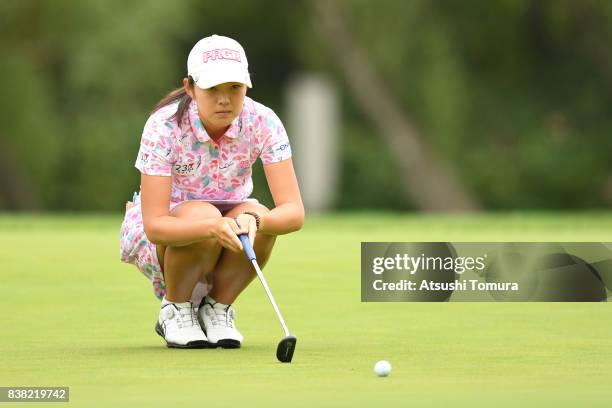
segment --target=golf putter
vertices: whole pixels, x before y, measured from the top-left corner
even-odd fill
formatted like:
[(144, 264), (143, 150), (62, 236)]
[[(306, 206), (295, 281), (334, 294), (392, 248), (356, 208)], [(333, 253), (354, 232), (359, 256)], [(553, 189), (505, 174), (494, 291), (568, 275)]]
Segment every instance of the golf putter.
[(242, 241), (243, 248), (247, 257), (251, 262), (260, 280), (276, 313), (285, 333), (285, 337), (278, 343), (276, 356), (279, 361), (285, 363), (291, 362), (296, 345), (297, 339), (295, 336), (291, 335), (287, 327), (270, 290), (261, 271), (257, 262), (255, 253), (251, 245), (247, 234), (240, 234), (238, 238)]

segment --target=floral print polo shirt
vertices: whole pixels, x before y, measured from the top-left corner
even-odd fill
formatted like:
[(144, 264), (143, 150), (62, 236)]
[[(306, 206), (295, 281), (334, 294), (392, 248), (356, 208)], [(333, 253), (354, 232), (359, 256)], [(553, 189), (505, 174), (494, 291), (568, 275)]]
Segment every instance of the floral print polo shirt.
[(177, 203), (188, 200), (245, 200), (253, 191), (252, 172), (252, 165), (259, 156), (265, 165), (291, 158), (291, 150), (287, 134), (281, 121), (271, 109), (245, 96), (243, 108), (240, 114), (232, 123), (224, 135), (216, 141), (209, 137), (198, 115), (196, 102), (192, 100), (179, 126), (172, 118), (178, 106), (178, 102), (163, 107), (152, 114), (145, 124), (139, 151), (135, 165), (143, 174), (172, 177), (171, 203)]

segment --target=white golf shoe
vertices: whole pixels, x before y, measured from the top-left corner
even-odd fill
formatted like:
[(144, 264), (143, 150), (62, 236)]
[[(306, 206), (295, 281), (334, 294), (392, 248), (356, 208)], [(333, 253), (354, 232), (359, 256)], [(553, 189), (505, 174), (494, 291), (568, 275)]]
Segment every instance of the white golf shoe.
[(232, 305), (227, 305), (219, 303), (207, 295), (202, 301), (198, 313), (198, 319), (201, 325), (204, 329), (208, 338), (209, 344), (213, 347), (218, 346), (224, 348), (240, 348), (243, 338), (242, 334), (237, 329), (235, 323), (236, 315)]
[(158, 320), (155, 327), (155, 331), (166, 340), (167, 347), (174, 348), (204, 348), (209, 346), (209, 342), (198, 321), (197, 313), (191, 302), (175, 303), (170, 302), (161, 307)]

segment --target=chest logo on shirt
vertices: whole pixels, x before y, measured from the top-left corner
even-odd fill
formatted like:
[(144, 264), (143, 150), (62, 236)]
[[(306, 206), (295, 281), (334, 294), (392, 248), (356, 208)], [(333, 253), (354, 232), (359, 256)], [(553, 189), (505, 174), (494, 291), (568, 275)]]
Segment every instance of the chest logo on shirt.
[(220, 170), (224, 170), (229, 168), (230, 167), (235, 163), (231, 161), (225, 163), (220, 165), (219, 168)]
[[(239, 162), (238, 163), (237, 169), (240, 170), (250, 167), (250, 163), (248, 160), (244, 160)], [(234, 166), (235, 162), (233, 161), (229, 161), (220, 165), (219, 166), (219, 170), (224, 170)]]
[(191, 161), (184, 163), (174, 163), (174, 169), (175, 173), (181, 175), (189, 175), (194, 174), (200, 167), (203, 160), (199, 156), (197, 161)]

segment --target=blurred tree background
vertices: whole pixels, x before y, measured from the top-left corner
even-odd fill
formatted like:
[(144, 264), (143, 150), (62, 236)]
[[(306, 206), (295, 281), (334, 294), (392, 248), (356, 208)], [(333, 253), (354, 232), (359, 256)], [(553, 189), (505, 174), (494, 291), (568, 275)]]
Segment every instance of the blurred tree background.
[[(155, 0), (9, 0), (0, 2), (0, 87), (3, 97), (0, 104), (0, 209), (71, 211), (120, 211), (139, 185), (139, 172), (133, 167), (143, 126), (153, 105), (169, 90), (179, 86), (186, 70), (186, 56), (196, 40), (214, 33), (231, 36), (241, 42), (247, 52), (254, 86), (248, 95), (274, 109), (283, 119), (285, 83), (299, 72), (321, 72), (341, 85), (342, 121), (342, 179), (336, 209), (365, 208), (407, 210), (418, 208), (401, 186), (402, 168), (348, 88), (345, 76), (317, 26), (321, 23), (311, 1), (249, 0), (159, 2)], [(414, 0), (328, 0), (340, 3), (354, 43), (359, 45), (400, 106), (418, 128), (425, 143), (447, 164), (461, 183), (486, 209), (598, 209), (612, 205), (612, 51), (612, 1), (534, 0), (467, 1), (457, 2)], [(266, 191), (260, 168), (256, 175), (256, 192)], [(269, 204), (269, 196), (259, 194)]]

